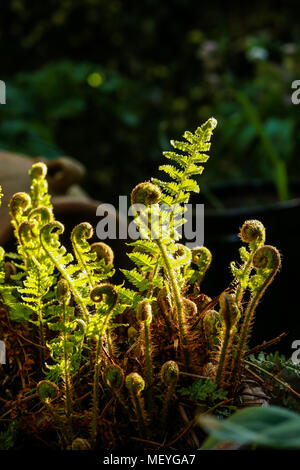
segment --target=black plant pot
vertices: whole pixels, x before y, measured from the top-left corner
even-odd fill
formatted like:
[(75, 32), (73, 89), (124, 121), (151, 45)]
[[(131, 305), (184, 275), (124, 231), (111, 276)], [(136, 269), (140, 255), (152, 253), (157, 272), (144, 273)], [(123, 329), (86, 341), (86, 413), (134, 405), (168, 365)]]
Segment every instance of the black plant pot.
[(288, 333), (287, 337), (277, 348), (289, 356), (293, 353), (291, 346), (293, 341), (300, 338), (300, 326), (298, 306), (298, 300), (300, 255), (299, 235), (300, 223), (300, 183), (294, 183), (290, 184), (291, 199), (284, 202), (276, 202), (276, 192), (273, 184), (256, 180), (245, 182), (219, 185), (212, 188), (213, 192), (224, 204), (225, 210), (211, 209), (206, 201), (200, 199), (201, 203), (205, 202), (204, 235), (204, 243), (211, 251), (213, 255), (213, 262), (203, 282), (203, 291), (213, 297), (222, 291), (232, 279), (229, 265), (232, 260), (240, 261), (238, 249), (242, 244), (237, 234), (244, 221), (248, 219), (258, 219), (266, 226), (266, 244), (277, 246), (282, 256), (282, 268), (272, 284), (267, 290), (261, 303), (257, 309), (256, 319), (253, 334), (255, 344), (274, 337), (284, 331)]

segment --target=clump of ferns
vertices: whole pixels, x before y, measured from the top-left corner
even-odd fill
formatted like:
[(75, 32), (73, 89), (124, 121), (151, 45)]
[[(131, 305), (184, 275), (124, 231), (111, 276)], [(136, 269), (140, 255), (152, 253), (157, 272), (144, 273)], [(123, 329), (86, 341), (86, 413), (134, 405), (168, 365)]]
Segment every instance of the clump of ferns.
[[(243, 369), (243, 357), (247, 349), (256, 309), (260, 299), (280, 268), (280, 256), (276, 248), (265, 245), (265, 229), (259, 221), (247, 220), (240, 229), (240, 239), (248, 246), (240, 249), (241, 264), (230, 263), (234, 281), (232, 286), (213, 299), (203, 293), (202, 282), (212, 260), (212, 255), (206, 247), (189, 248), (179, 243), (185, 210), (191, 192), (199, 192), (199, 187), (195, 178), (202, 173), (216, 120), (210, 119), (193, 133), (185, 132), (185, 142), (170, 142), (178, 152), (164, 152), (165, 157), (173, 163), (159, 167), (172, 179), (168, 182), (155, 179), (138, 184), (131, 194), (136, 226), (141, 238), (129, 244), (132, 250), (128, 255), (135, 267), (121, 270), (133, 288), (123, 285), (114, 286), (109, 280), (114, 273), (112, 250), (103, 242), (90, 243), (94, 230), (89, 223), (80, 223), (71, 233), (72, 255), (59, 241), (65, 227), (55, 219), (47, 191), (46, 166), (42, 163), (34, 164), (31, 171), (31, 185), (29, 193), (18, 193), (11, 199), (10, 208), (15, 235), (18, 243), (18, 255), (0, 251), (0, 293), (3, 304), (7, 306), (12, 320), (25, 322), (38, 330), (41, 355), (40, 359), (45, 381), (38, 388), (47, 392), (42, 401), (60, 430), (63, 446), (70, 448), (88, 448), (111, 439), (112, 431), (103, 418), (112, 403), (118, 408), (119, 423), (137, 429), (143, 438), (164, 438), (170, 411), (177, 401), (176, 388), (185, 374), (200, 374), (235, 397)], [(81, 383), (90, 400), (89, 413), (83, 412), (75, 390)], [(89, 420), (89, 434), (83, 438), (76, 426), (83, 415)], [(82, 368), (88, 371), (80, 380)], [(90, 395), (86, 391), (91, 386)]]

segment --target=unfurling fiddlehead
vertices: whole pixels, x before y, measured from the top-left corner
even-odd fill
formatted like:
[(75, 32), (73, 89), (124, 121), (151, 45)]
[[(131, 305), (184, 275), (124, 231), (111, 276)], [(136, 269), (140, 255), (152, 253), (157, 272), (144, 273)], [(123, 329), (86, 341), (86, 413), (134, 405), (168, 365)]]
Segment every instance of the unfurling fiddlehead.
[(200, 289), (200, 287), (202, 282), (205, 275), (211, 264), (212, 259), (212, 255), (209, 249), (203, 246), (199, 246), (201, 247), (196, 247), (192, 249), (192, 263), (197, 266), (197, 270), (194, 271), (192, 276), (189, 282), (194, 285), (195, 281)]
[(32, 203), (31, 208), (43, 207), (47, 207), (52, 213), (53, 209), (50, 201), (50, 197), (48, 193), (48, 184), (46, 179), (47, 173), (47, 166), (42, 162), (38, 162), (33, 164), (32, 168), (29, 173), (31, 178), (30, 195)]
[(96, 347), (94, 369), (93, 387), (92, 410), (92, 415), (91, 436), (93, 445), (95, 445), (97, 437), (99, 390), (99, 379), (100, 373), (101, 355), (104, 337), (114, 310), (118, 300), (118, 294), (116, 288), (112, 285), (108, 283), (104, 283), (94, 287), (90, 294), (91, 300), (98, 305), (96, 314), (97, 316)]
[[(66, 250), (59, 242), (59, 237), (64, 231), (64, 227), (60, 222), (54, 221), (44, 226), (40, 232), (40, 237), (41, 243), (45, 251), (61, 275), (67, 282), (73, 294), (76, 301), (83, 311), (85, 321), (88, 322), (88, 313), (86, 304), (80, 292), (80, 288), (82, 287), (82, 278), (78, 273), (79, 270), (78, 266), (70, 265), (74, 257), (69, 253)], [(77, 273), (75, 278), (74, 273)]]
[(19, 236), (18, 231), (19, 227), (22, 222), (26, 221), (26, 217), (24, 217), (24, 213), (28, 210), (31, 204), (31, 200), (30, 196), (26, 193), (22, 192), (18, 192), (12, 196), (9, 207), (10, 207), (11, 222), (14, 228), (14, 232), (17, 239), (19, 242)]
[(133, 403), (134, 408), (140, 430), (143, 436), (147, 436), (147, 427), (143, 401), (141, 397), (141, 393), (144, 389), (145, 383), (142, 377), (137, 373), (133, 372), (126, 376), (125, 384), (130, 394), (131, 399)]
[(235, 263), (231, 263), (231, 269), (234, 276), (239, 282), (235, 297), (238, 306), (240, 309), (244, 291), (247, 287), (252, 268), (254, 252), (260, 247), (264, 245), (265, 239), (265, 229), (263, 224), (257, 220), (247, 220), (243, 225), (240, 230), (239, 236), (243, 242), (249, 244), (249, 251), (244, 248), (245, 247), (240, 248), (240, 254), (243, 264), (241, 267), (237, 267)]
[(108, 385), (112, 392), (112, 393), (124, 409), (128, 417), (130, 416), (129, 410), (120, 393), (123, 386), (125, 380), (124, 377), (124, 373), (120, 366), (113, 364), (115, 365), (110, 365), (105, 368), (103, 372), (103, 378), (104, 382)]
[(87, 240), (93, 236), (93, 227), (89, 223), (85, 222), (74, 227), (71, 234), (71, 240), (74, 253), (80, 267), (83, 272), (86, 276), (88, 281), (89, 287), (92, 289), (94, 285), (92, 273), (90, 269), (89, 262), (94, 261), (94, 258), (87, 259), (87, 253), (90, 253), (91, 248)]
[(266, 289), (272, 282), (281, 265), (281, 260), (279, 251), (274, 246), (264, 245), (256, 250), (253, 256), (253, 266), (257, 272), (250, 280), (251, 297), (243, 316), (243, 320), (239, 335), (238, 343), (233, 356), (232, 369), (232, 377), (235, 383), (237, 382), (239, 375), (241, 361), (248, 341), (254, 318), (256, 308)]
[[(136, 225), (142, 237), (128, 245), (134, 248), (128, 255), (135, 268), (121, 271), (134, 289), (121, 285), (115, 287), (106, 281), (113, 273), (114, 253), (104, 242), (91, 243), (94, 228), (88, 223), (81, 223), (72, 230), (71, 239), (74, 256), (61, 245), (59, 238), (65, 227), (55, 220), (47, 189), (47, 167), (42, 163), (34, 164), (30, 172), (31, 182), (29, 194), (19, 192), (11, 198), (10, 211), (18, 245), (18, 254), (5, 253), (0, 246), (0, 283), (1, 303), (8, 307), (10, 320), (31, 321), (26, 334), (35, 333), (34, 326), (40, 326), (40, 350), (48, 354), (41, 360), (48, 370), (45, 380), (38, 383), (37, 391), (60, 435), (63, 446), (74, 450), (95, 448), (100, 428), (102, 444), (106, 446), (109, 435), (111, 448), (119, 442), (114, 430), (123, 432), (130, 421), (150, 443), (150, 425), (154, 428), (153, 438), (173, 431), (166, 426), (176, 405), (176, 385), (181, 393), (182, 384), (202, 374), (217, 392), (219, 387), (228, 390), (233, 398), (240, 379), (245, 351), (258, 302), (280, 267), (280, 256), (275, 248), (265, 245), (265, 229), (259, 220), (248, 220), (241, 226), (239, 237), (248, 246), (240, 249), (241, 265), (231, 264), (234, 281), (223, 293), (212, 299), (202, 292), (202, 280), (212, 261), (211, 251), (202, 246), (191, 249), (179, 243), (186, 208), (191, 192), (200, 192), (196, 176), (202, 174), (216, 120), (210, 119), (193, 133), (185, 132), (183, 142), (171, 141), (176, 152), (164, 152), (165, 157), (172, 163), (159, 167), (172, 180), (162, 181), (155, 179), (138, 184), (132, 191), (131, 198)], [(84, 406), (92, 380), (92, 409), (90, 414), (85, 413)], [(24, 366), (25, 373), (30, 368), (31, 346), (36, 340), (30, 336), (28, 340), (29, 359)], [(114, 351), (110, 331), (118, 333), (118, 352)], [(87, 416), (91, 424), (91, 439), (85, 439)], [(202, 395), (202, 385), (195, 383), (195, 399)], [(115, 323), (113, 318), (123, 313), (120, 323)], [(248, 304), (243, 298), (249, 288), (250, 294)], [(194, 401), (193, 392), (188, 391), (187, 400)], [(118, 421), (101, 417), (109, 415), (114, 418), (117, 411)], [(219, 301), (220, 312), (213, 310)], [(212, 395), (206, 404), (211, 407)], [(143, 371), (142, 376), (132, 370)], [(100, 400), (100, 386), (104, 393)], [(30, 381), (36, 377), (29, 373)], [(123, 434), (119, 441), (124, 443)]]
[(59, 394), (59, 390), (56, 384), (48, 380), (41, 380), (37, 385), (37, 390), (39, 397), (41, 401), (46, 407), (48, 411), (56, 423), (58, 428), (61, 432), (66, 445), (68, 445), (72, 439), (67, 430), (63, 421), (60, 416), (57, 412), (51, 402), (56, 399)]
[(147, 206), (158, 203), (161, 197), (161, 193), (160, 188), (156, 185), (148, 181), (148, 182), (139, 183), (131, 192), (131, 205), (137, 204), (141, 204)]
[(95, 242), (90, 247), (92, 252), (96, 253), (97, 258), (99, 261), (103, 260), (104, 262), (105, 266), (109, 266), (113, 265), (114, 261), (114, 253), (110, 246), (103, 242)]

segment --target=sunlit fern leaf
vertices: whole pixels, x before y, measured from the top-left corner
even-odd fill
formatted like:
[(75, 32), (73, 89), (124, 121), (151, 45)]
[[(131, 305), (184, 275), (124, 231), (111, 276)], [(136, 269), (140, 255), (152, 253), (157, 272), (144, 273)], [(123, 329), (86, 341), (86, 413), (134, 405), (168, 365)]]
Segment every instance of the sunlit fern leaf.
[(135, 268), (131, 270), (121, 269), (121, 271), (125, 276), (129, 282), (137, 288), (140, 292), (147, 290), (151, 285), (149, 281), (145, 278), (145, 275), (139, 272)]
[(128, 246), (132, 246), (135, 247), (140, 248), (141, 251), (144, 252), (154, 255), (158, 255), (159, 253), (158, 247), (157, 246), (153, 241), (149, 240), (138, 240), (136, 241), (131, 243), (127, 243)]
[(135, 252), (133, 253), (129, 253), (128, 256), (141, 270), (147, 272), (152, 271), (156, 264), (156, 263), (155, 259), (154, 259), (145, 253)]
[(117, 288), (120, 300), (121, 303), (126, 305), (135, 309), (140, 301), (144, 298), (136, 292), (130, 289), (121, 286), (117, 286), (119, 287)]

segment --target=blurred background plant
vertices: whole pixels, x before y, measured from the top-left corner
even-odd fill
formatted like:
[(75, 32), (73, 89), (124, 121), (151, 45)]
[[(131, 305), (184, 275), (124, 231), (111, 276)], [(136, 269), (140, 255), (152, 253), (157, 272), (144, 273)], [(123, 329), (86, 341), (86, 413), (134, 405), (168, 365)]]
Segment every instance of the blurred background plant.
[(60, 154), (68, 154), (82, 161), (89, 171), (86, 185), (93, 197), (115, 203), (119, 194), (128, 194), (135, 181), (146, 179), (155, 169), (162, 150), (169, 148), (169, 138), (179, 138), (186, 127), (192, 129), (212, 115), (220, 122), (209, 168), (203, 178), (202, 189), (213, 183), (251, 178), (275, 180), (278, 197), (285, 200), (289, 195), (288, 181), (299, 174), (299, 135), (297, 131), (300, 115), (298, 107), (291, 103), (292, 81), (300, 78), (300, 32), (295, 20), (295, 12), (283, 3), (274, 9), (268, 1), (249, 5), (249, 12), (244, 7), (210, 3), (205, 8), (194, 0), (126, 2), (119, 0), (54, 0), (41, 3), (27, 0), (13, 0), (3, 5), (0, 21), (1, 79), (7, 83), (7, 104), (0, 107), (0, 148), (40, 156), (54, 157)]

